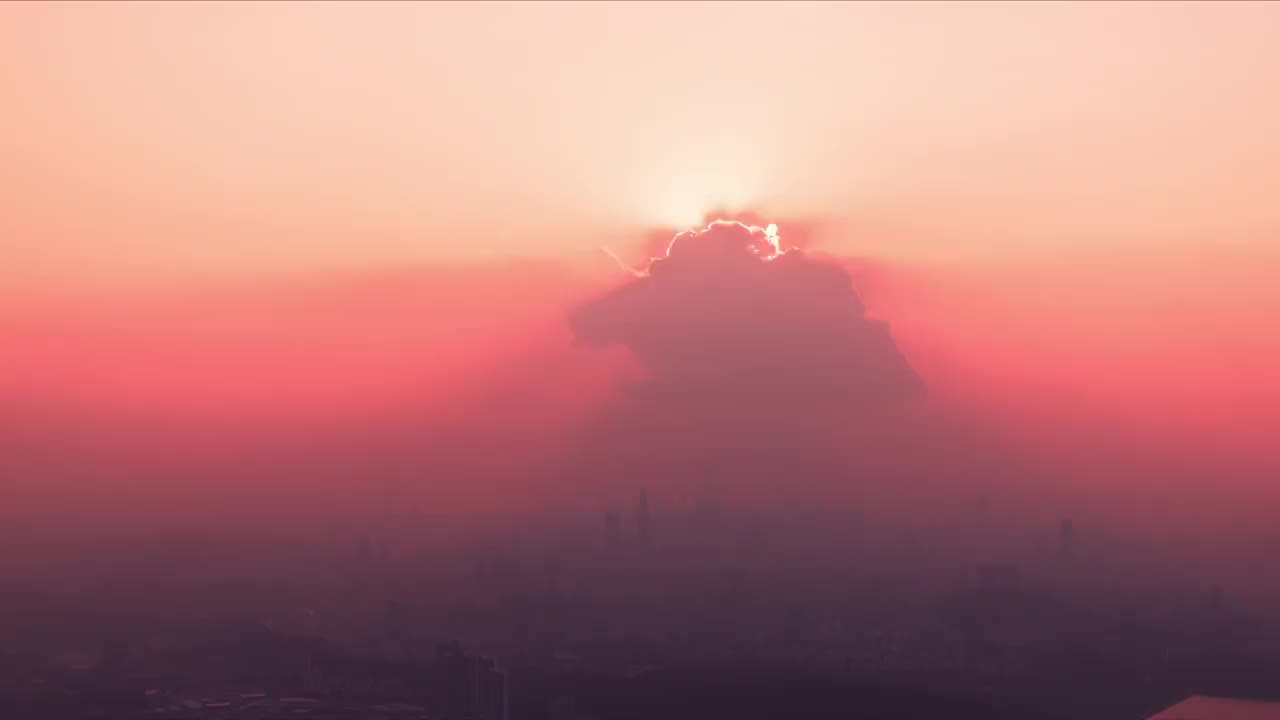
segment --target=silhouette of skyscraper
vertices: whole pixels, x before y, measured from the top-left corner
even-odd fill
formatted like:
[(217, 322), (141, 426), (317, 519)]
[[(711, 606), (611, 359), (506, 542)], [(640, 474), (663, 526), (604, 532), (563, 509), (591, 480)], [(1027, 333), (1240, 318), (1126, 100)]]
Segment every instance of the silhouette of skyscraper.
[(642, 489), (638, 499), (636, 513), (637, 534), (639, 543), (646, 546), (650, 540), (650, 511), (647, 490)]
[(549, 712), (550, 720), (576, 720), (577, 716), (575, 698), (571, 696), (558, 696), (551, 699), (549, 704), (550, 708)]
[(1059, 553), (1061, 557), (1065, 558), (1070, 557), (1073, 551), (1073, 546), (1074, 536), (1072, 520), (1068, 517), (1061, 520), (1060, 532)]
[(442, 683), (440, 695), (442, 716), (446, 720), (508, 720), (508, 674), (494, 658), (476, 655), (468, 657), (457, 643), (445, 643), (438, 648), (439, 679)]
[(764, 519), (758, 515), (752, 518), (747, 534), (747, 551), (754, 553), (761, 552), (765, 547), (766, 542), (765, 538)]
[(695, 513), (705, 520), (712, 516), (714, 509), (714, 495), (710, 480), (702, 485), (695, 499)]
[(480, 720), (508, 720), (508, 696), (509, 690), (507, 672), (501, 668), (496, 659), (488, 657), (479, 656), (474, 659), (474, 716)]
[(619, 513), (615, 511), (608, 511), (605, 515), (605, 542), (607, 547), (617, 547), (621, 543), (620, 517)]

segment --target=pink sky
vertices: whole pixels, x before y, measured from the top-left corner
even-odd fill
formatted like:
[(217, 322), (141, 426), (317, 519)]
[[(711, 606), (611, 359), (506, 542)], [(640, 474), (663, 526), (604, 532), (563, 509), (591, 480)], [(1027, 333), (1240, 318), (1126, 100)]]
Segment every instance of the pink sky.
[[(0, 396), (62, 428), (209, 418), (221, 423), (346, 421), (413, 400), (457, 414), (462, 393), (520, 379), (520, 370), (567, 354), (559, 314), (574, 298), (618, 279), (598, 245), (639, 263), (653, 227), (692, 224), (714, 207), (753, 208), (809, 227), (811, 248), (864, 261), (860, 283), (872, 313), (885, 319), (938, 398), (1065, 426), (1103, 418), (1139, 438), (1193, 438), (1197, 447), (1265, 448), (1278, 420), (1280, 344), (1273, 317), (1280, 308), (1280, 102), (1277, 4), (445, 3), (9, 3), (0, 7), (0, 339), (5, 346)], [(524, 403), (586, 407), (608, 390), (596, 366), (576, 358), (557, 377), (587, 379), (580, 389)]]

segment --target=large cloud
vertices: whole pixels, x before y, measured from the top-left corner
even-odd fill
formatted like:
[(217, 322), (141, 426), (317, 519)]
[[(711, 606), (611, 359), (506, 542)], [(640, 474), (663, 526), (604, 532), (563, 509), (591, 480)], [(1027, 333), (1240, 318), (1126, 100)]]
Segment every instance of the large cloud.
[(644, 275), (573, 310), (569, 321), (578, 340), (598, 345), (621, 344), (636, 354), (651, 374), (651, 386), (669, 386), (693, 397), (711, 396), (742, 411), (766, 399), (768, 404), (757, 409), (772, 411), (778, 402), (812, 408), (814, 404), (852, 411), (868, 404), (907, 399), (921, 393), (923, 385), (897, 348), (885, 324), (869, 318), (846, 270), (796, 249), (782, 250), (776, 234), (734, 221), (715, 221), (702, 231), (677, 234), (664, 256), (653, 260)]
[(818, 459), (813, 445), (828, 429), (861, 420), (888, 406), (922, 395), (925, 386), (898, 349), (885, 324), (869, 317), (845, 268), (797, 249), (784, 249), (775, 231), (735, 221), (716, 221), (699, 231), (676, 234), (665, 253), (634, 279), (572, 310), (569, 320), (577, 341), (598, 346), (622, 345), (643, 363), (648, 378), (631, 388), (610, 416), (602, 419), (594, 440), (598, 453), (639, 472), (677, 473), (673, 466), (654, 467), (656, 460), (675, 461), (680, 468), (701, 467), (709, 474), (798, 471), (797, 461)]

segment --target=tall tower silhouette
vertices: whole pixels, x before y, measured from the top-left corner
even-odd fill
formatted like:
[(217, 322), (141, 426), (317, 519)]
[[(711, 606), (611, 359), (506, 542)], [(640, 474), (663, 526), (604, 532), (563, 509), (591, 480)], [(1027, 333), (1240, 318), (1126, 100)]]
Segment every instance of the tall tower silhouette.
[(704, 481), (695, 499), (694, 509), (696, 514), (705, 521), (713, 515), (715, 511), (715, 500), (714, 491), (710, 479)]
[(1070, 558), (1073, 553), (1074, 535), (1073, 524), (1071, 518), (1067, 517), (1061, 521), (1059, 537), (1059, 555), (1064, 558)]
[(640, 492), (636, 509), (636, 518), (637, 534), (638, 540), (641, 545), (647, 545), (650, 540), (650, 511), (647, 490), (643, 489)]
[(611, 510), (605, 513), (605, 542), (608, 547), (616, 547), (621, 543), (620, 520), (619, 513)]

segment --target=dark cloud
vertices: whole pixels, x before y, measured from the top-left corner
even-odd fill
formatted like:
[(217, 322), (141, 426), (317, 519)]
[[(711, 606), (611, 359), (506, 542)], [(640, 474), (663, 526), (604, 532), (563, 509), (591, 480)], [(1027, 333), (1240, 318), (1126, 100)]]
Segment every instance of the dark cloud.
[(573, 310), (569, 321), (577, 340), (597, 345), (621, 344), (631, 350), (650, 372), (650, 385), (671, 387), (691, 397), (709, 396), (740, 411), (760, 402), (759, 411), (773, 412), (779, 403), (813, 409), (816, 405), (853, 411), (869, 404), (898, 401), (920, 395), (924, 385), (895, 345), (886, 325), (869, 317), (846, 269), (795, 249), (784, 250), (763, 229), (733, 221), (716, 221), (700, 232), (681, 233), (672, 240), (665, 256), (652, 260), (646, 274)]
[(922, 395), (924, 384), (899, 350), (885, 324), (869, 317), (845, 268), (797, 249), (786, 249), (771, 231), (736, 221), (714, 221), (701, 231), (677, 234), (661, 257), (653, 259), (644, 274), (572, 310), (569, 321), (577, 341), (597, 346), (621, 345), (629, 349), (647, 369), (647, 379), (633, 386), (599, 425), (594, 441), (597, 454), (645, 473), (679, 472), (671, 466), (654, 466), (656, 458), (675, 462), (679, 468), (701, 467), (711, 474), (798, 471), (801, 459), (819, 460), (814, 444), (832, 427), (864, 420), (879, 410)]

